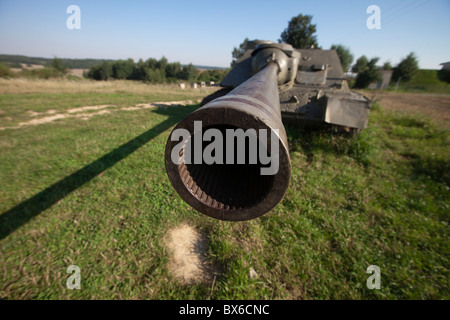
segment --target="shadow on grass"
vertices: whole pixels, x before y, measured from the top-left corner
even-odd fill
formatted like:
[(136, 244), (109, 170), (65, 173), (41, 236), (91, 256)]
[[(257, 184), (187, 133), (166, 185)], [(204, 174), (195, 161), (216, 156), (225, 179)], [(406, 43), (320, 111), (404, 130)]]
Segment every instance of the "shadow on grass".
[(50, 207), (81, 186), (128, 156), (154, 138), (174, 125), (187, 115), (196, 109), (198, 106), (159, 108), (155, 112), (159, 114), (168, 116), (168, 118), (150, 129), (106, 154), (82, 168), (59, 181), (9, 210), (0, 215), (0, 240), (6, 237), (31, 219)]

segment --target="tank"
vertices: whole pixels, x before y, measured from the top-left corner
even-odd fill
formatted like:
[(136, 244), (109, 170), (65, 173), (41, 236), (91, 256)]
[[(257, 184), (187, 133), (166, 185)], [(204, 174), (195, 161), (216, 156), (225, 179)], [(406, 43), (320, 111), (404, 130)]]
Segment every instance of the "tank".
[(279, 44), (267, 41), (252, 41), (243, 55), (220, 84), (223, 88), (203, 100), (200, 107), (177, 124), (169, 136), (165, 152), (165, 166), (170, 182), (183, 200), (196, 210), (216, 219), (232, 221), (250, 220), (261, 216), (273, 209), (283, 198), (289, 186), (291, 170), (288, 142), (284, 124), (293, 123), (308, 126), (331, 125), (350, 130), (364, 129), (367, 125), (370, 106), (368, 98), (349, 91), (337, 53), (333, 50), (307, 49), (294, 49), (290, 44)]
[(370, 100), (361, 94), (350, 91), (338, 56), (335, 50), (309, 49), (295, 49), (286, 44), (279, 44), (268, 41), (255, 40), (248, 42), (245, 52), (221, 83), (222, 89), (203, 99), (201, 106), (218, 97), (226, 94), (251, 77), (255, 71), (254, 64), (259, 51), (269, 48), (279, 49), (292, 59), (292, 64), (286, 67), (282, 66), (282, 72), (290, 73), (285, 82), (278, 85), (279, 92), (280, 106), (283, 122), (309, 128), (318, 128), (330, 125), (343, 131), (349, 131), (358, 132), (366, 127), (368, 122), (370, 106)]

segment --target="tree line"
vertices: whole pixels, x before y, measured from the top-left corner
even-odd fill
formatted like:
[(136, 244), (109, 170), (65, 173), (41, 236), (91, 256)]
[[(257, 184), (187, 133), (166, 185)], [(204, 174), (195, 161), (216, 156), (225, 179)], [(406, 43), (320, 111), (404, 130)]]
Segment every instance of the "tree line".
[[(11, 67), (15, 68), (19, 68), (22, 66), (20, 64), (32, 65), (33, 64), (42, 65), (45, 67), (51, 67), (53, 62), (53, 58), (45, 58), (31, 57), (19, 55), (12, 55), (0, 54), (0, 62), (3, 62)], [(114, 60), (96, 59), (76, 59), (62, 58), (58, 58), (62, 63), (66, 67), (70, 69), (87, 69), (100, 64), (105, 61), (110, 62)]]
[[(18, 77), (25, 77), (45, 79), (62, 77), (67, 76), (68, 69), (83, 67), (81, 68), (87, 69), (87, 65), (89, 69), (84, 75), (85, 77), (96, 80), (123, 79), (142, 81), (148, 83), (172, 83), (182, 81), (201, 81), (208, 82), (212, 81), (219, 83), (225, 76), (228, 70), (222, 69), (212, 69), (200, 70), (191, 64), (187, 65), (182, 65), (178, 62), (170, 62), (164, 57), (158, 60), (151, 57), (145, 61), (141, 59), (135, 63), (133, 59), (121, 60), (87, 59), (64, 59), (56, 57), (52, 59), (40, 58), (32, 58), (24, 56), (12, 55), (0, 55), (0, 77), (5, 78)], [(23, 69), (18, 73), (11, 72), (10, 68), (22, 68), (21, 63), (30, 64), (37, 64), (44, 65), (44, 68), (38, 68), (30, 70)]]
[(141, 59), (135, 63), (133, 59), (123, 60), (119, 60), (112, 62), (105, 61), (99, 65), (94, 66), (88, 71), (86, 76), (91, 79), (100, 80), (117, 79), (138, 80), (147, 83), (172, 83), (181, 81), (209, 81), (220, 82), (226, 74), (227, 70), (222, 70), (214, 69), (201, 71), (191, 64), (182, 66), (179, 62), (169, 62), (164, 56), (160, 59), (150, 58), (145, 61)]

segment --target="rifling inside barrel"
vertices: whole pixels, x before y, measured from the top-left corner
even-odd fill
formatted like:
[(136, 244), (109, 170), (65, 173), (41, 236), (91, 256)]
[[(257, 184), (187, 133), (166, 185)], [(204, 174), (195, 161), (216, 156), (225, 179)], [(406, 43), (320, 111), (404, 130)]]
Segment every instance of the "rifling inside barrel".
[[(199, 211), (217, 219), (238, 221), (253, 219), (266, 213), (281, 201), (289, 185), (291, 169), (286, 133), (281, 118), (277, 78), (278, 66), (275, 62), (269, 62), (267, 66), (225, 96), (216, 99), (190, 114), (176, 126), (167, 143), (165, 156), (166, 170), (170, 180), (176, 190), (187, 203)], [(219, 141), (204, 139), (208, 129), (216, 129), (215, 133), (223, 134), (223, 149), (215, 149), (214, 156), (222, 153), (224, 161), (220, 163), (208, 163), (202, 158), (213, 144)], [(245, 149), (239, 149), (235, 143), (231, 148), (227, 136), (229, 132), (239, 132), (235, 129), (241, 129), (240, 133), (257, 133), (256, 139), (249, 134), (245, 138)], [(268, 169), (273, 163), (269, 164), (261, 158), (260, 150), (265, 147), (266, 154), (270, 154), (270, 159), (278, 161), (276, 170), (271, 174), (261, 174), (264, 168)], [(186, 129), (190, 136), (174, 140), (172, 136), (177, 129)], [(244, 150), (245, 156), (244, 164), (237, 160)], [(256, 161), (250, 161), (256, 149), (258, 157)], [(263, 132), (268, 143), (264, 146)], [(233, 160), (231, 165), (226, 159)], [(198, 125), (201, 120), (201, 130)], [(253, 145), (256, 140), (257, 148)], [(199, 149), (199, 140), (202, 145)], [(174, 157), (174, 147), (176, 152)]]

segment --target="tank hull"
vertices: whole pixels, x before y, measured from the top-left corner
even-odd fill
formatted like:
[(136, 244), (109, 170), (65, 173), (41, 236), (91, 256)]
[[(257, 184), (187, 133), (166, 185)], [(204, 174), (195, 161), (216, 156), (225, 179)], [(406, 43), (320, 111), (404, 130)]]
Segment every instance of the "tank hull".
[[(310, 127), (314, 127), (326, 125), (333, 125), (356, 129), (363, 129), (367, 127), (370, 108), (370, 100), (363, 95), (350, 91), (337, 54), (335, 50), (307, 49), (295, 49), (300, 57), (295, 79), (287, 84), (279, 85), (280, 108), (282, 113), (283, 122)], [(249, 48), (219, 85), (226, 89), (235, 88), (252, 76), (252, 64), (255, 48)], [(227, 92), (223, 89), (222, 94)]]

